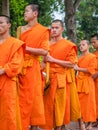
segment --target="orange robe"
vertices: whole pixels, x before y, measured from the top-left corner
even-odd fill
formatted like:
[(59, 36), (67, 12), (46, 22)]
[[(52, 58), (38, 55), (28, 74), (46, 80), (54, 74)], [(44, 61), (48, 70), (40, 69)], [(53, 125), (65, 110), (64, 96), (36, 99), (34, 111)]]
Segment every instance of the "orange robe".
[[(28, 126), (31, 125), (40, 125), (45, 124), (44, 106), (43, 101), (42, 85), (41, 70), (39, 58), (39, 56), (36, 56), (30, 53), (26, 52), (25, 57), (24, 65), (23, 70), (19, 78), (20, 82), (19, 92), (20, 102), (20, 106), (21, 114), (22, 124), (23, 130), (28, 130)], [(41, 48), (47, 50), (49, 49), (49, 44), (48, 46), (49, 40), (49, 30), (45, 27), (39, 24), (36, 24), (35, 26), (28, 30), (24, 32), (20, 35), (20, 39), (26, 43), (26, 45), (32, 48)]]
[(68, 106), (66, 105), (65, 117), (64, 124), (69, 124), (71, 120), (72, 121), (76, 121), (80, 118), (81, 118), (80, 104), (77, 90), (76, 85), (75, 77), (75, 73), (74, 69), (68, 69), (67, 74), (67, 80), (68, 90), (70, 91), (67, 92), (68, 96), (67, 96), (69, 100), (68, 99), (69, 103), (68, 101)]
[(72, 82), (70, 84), (70, 120), (72, 121), (76, 121), (81, 118), (81, 114), (80, 105), (78, 94), (77, 90), (75, 77), (75, 73), (74, 69), (71, 69), (70, 71)]
[[(98, 76), (95, 80), (95, 92), (96, 104), (96, 117), (98, 120)], [(94, 54), (96, 55), (97, 61), (97, 65), (96, 70), (98, 73), (98, 54), (97, 50)]]
[(65, 112), (64, 123), (62, 124), (69, 124), (71, 120), (72, 121), (77, 121), (80, 117), (81, 119), (81, 115), (80, 104), (78, 94), (76, 86), (75, 76), (75, 72), (74, 69), (68, 69), (67, 71), (67, 75), (66, 80), (67, 78), (66, 83), (67, 83), (66, 88), (66, 92), (67, 90), (66, 95), (67, 99), (66, 100), (66, 105)]
[(19, 118), (20, 114), (18, 100), (18, 94), (17, 89), (18, 89), (16, 85), (17, 75), (21, 70), (23, 63), (23, 47), (22, 47), (24, 43), (21, 41), (12, 37), (8, 37), (1, 45), (0, 43), (0, 69), (5, 68), (5, 74), (1, 75), (0, 76), (0, 130), (21, 130), (20, 117)]
[(80, 102), (81, 110), (81, 114), (84, 122), (92, 122), (96, 121), (96, 111), (95, 96), (95, 89), (94, 82), (91, 76), (95, 73), (96, 63), (96, 59), (95, 55), (94, 55), (90, 53), (88, 54), (80, 57), (78, 62), (78, 66), (82, 68), (87, 68), (89, 72), (89, 73), (78, 72), (77, 79), (77, 88)]
[[(63, 124), (64, 117), (66, 104), (66, 81), (67, 69), (69, 68), (65, 68), (59, 65), (52, 63), (50, 63), (50, 87), (45, 91), (44, 98), (45, 111), (46, 121), (46, 126), (45, 126), (47, 130), (52, 130), (53, 127), (60, 126)], [(76, 52), (77, 50), (76, 46), (69, 41), (64, 39), (62, 39), (56, 43), (50, 45), (50, 55), (55, 58), (61, 60), (69, 61), (73, 63), (75, 62), (76, 56)]]

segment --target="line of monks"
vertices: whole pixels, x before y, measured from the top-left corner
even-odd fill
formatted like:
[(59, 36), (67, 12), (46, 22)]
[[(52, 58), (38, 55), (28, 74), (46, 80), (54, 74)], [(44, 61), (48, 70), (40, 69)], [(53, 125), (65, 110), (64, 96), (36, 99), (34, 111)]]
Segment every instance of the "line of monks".
[(24, 26), (19, 26), (17, 29), (17, 38), (12, 37), (10, 34), (10, 29), (11, 25), (9, 17), (4, 15), (0, 15), (0, 130), (36, 130), (40, 129), (51, 130), (54, 128), (54, 130), (64, 130), (68, 129), (65, 126), (71, 122), (69, 121), (79, 121), (80, 130), (92, 130), (92, 123), (98, 119), (98, 97), (97, 93), (98, 89), (98, 49), (98, 34), (92, 35), (91, 40), (92, 44), (96, 50), (94, 54), (90, 53), (89, 50), (90, 44), (88, 40), (81, 40), (79, 45), (79, 49), (82, 54), (77, 58), (78, 52), (77, 45), (70, 41), (63, 38), (62, 34), (64, 30), (64, 26), (62, 21), (58, 19), (52, 21), (51, 26), (51, 30), (38, 23), (38, 18), (40, 11), (39, 5), (35, 4), (28, 4), (25, 9), (24, 16), (24, 20), (28, 23)]

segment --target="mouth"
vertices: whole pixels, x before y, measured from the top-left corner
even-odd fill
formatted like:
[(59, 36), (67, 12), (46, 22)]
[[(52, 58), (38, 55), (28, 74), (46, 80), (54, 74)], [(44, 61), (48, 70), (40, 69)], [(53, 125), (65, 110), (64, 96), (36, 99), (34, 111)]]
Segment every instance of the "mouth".
[(24, 17), (27, 17), (25, 13)]
[(80, 48), (80, 50), (83, 50), (83, 48)]
[(56, 34), (56, 32), (53, 32), (53, 34)]

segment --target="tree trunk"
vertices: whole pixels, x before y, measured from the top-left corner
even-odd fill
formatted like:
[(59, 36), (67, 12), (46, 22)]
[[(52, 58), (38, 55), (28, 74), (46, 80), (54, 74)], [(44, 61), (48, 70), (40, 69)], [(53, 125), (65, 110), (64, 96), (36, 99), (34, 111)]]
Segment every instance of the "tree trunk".
[(75, 10), (74, 9), (72, 0), (65, 0), (65, 14), (66, 12), (65, 17), (65, 24), (66, 26), (68, 39), (69, 39), (75, 43), (76, 43), (77, 38), (76, 35), (76, 25), (75, 14)]
[(9, 7), (9, 0), (2, 0), (2, 14), (5, 15), (10, 16)]
[(75, 15), (77, 8), (78, 8), (81, 1), (82, 0), (75, 0), (73, 3), (73, 0), (64, 0), (65, 8), (65, 24), (66, 26), (68, 39), (69, 39), (75, 43), (77, 42), (76, 29), (76, 22)]

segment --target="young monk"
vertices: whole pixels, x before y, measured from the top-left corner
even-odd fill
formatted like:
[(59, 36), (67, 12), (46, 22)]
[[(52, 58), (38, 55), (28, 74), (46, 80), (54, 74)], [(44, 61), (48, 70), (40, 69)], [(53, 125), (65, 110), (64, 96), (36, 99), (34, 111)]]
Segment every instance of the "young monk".
[(50, 45), (50, 54), (46, 56), (46, 61), (49, 62), (50, 62), (50, 87), (47, 89), (46, 90), (44, 96), (45, 111), (46, 121), (46, 130), (52, 130), (53, 126), (55, 130), (61, 130), (61, 127), (63, 124), (64, 117), (66, 104), (66, 77), (68, 68), (73, 67), (74, 64), (76, 59), (77, 48), (76, 45), (67, 40), (66, 40), (62, 37), (62, 33), (64, 30), (63, 22), (62, 21), (57, 19), (58, 20), (54, 20), (51, 25), (51, 31), (52, 41)]
[(24, 15), (24, 19), (27, 23), (27, 25), (23, 26), (18, 28), (18, 32), (21, 32), (20, 36), (17, 36), (23, 41), (26, 43), (26, 51), (24, 65), (22, 73), (19, 78), (20, 78), (20, 89), (19, 93), (20, 103), (21, 114), (22, 124), (22, 130), (28, 130), (29, 125), (31, 125), (31, 130), (36, 130), (38, 125), (42, 125), (45, 124), (45, 120), (44, 109), (43, 100), (42, 85), (41, 70), (39, 58), (40, 55), (44, 56), (47, 55), (48, 51), (49, 36), (49, 32), (47, 28), (38, 23), (38, 17), (40, 12), (40, 8), (39, 5), (35, 4), (28, 4), (25, 9)]
[(95, 82), (95, 90), (96, 104), (96, 118), (97, 120), (96, 125), (98, 128), (98, 34), (95, 34), (91, 36), (91, 42), (94, 48), (95, 48), (95, 52), (94, 53), (96, 56), (97, 60), (97, 64), (96, 73), (92, 75), (93, 78)]
[(10, 28), (11, 26), (10, 19), (9, 17), (4, 15), (0, 15), (0, 130), (21, 130), (20, 118), (20, 114), (18, 100), (17, 83), (17, 76), (21, 70), (23, 63), (23, 47), (24, 43), (21, 41), (17, 39), (16, 39), (10, 35)]
[(82, 54), (81, 55), (79, 58), (78, 63), (78, 65), (76, 65), (75, 64), (74, 69), (78, 71), (78, 74), (76, 79), (77, 81), (77, 87), (80, 103), (81, 108), (81, 112), (83, 123), (82, 121), (79, 122), (83, 125), (84, 125), (83, 122), (86, 122), (88, 123), (88, 125), (86, 129), (87, 130), (91, 130), (92, 128), (92, 122), (96, 121), (96, 113), (95, 96), (95, 89), (94, 82), (92, 78), (92, 74), (96, 73), (95, 72), (96, 64), (96, 56), (93, 54), (89, 52), (89, 41), (85, 40), (82, 40), (80, 43), (80, 50)]

